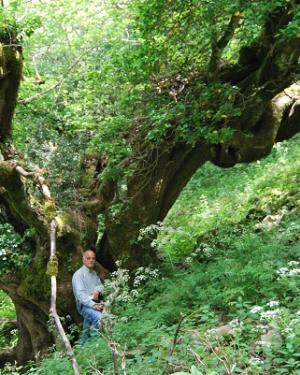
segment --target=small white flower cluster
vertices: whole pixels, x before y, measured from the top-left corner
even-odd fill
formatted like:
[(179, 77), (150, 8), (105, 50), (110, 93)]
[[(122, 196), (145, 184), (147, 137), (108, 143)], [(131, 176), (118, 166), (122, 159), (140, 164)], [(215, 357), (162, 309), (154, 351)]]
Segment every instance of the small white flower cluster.
[(117, 271), (113, 272), (110, 279), (107, 280), (105, 284), (105, 290), (107, 294), (105, 305), (108, 310), (115, 303), (127, 303), (131, 301), (139, 295), (138, 287), (142, 285), (146, 281), (152, 278), (157, 278), (159, 275), (159, 271), (156, 269), (152, 269), (149, 267), (140, 267), (136, 270), (134, 279), (133, 284), (134, 289), (129, 289), (129, 283), (130, 279), (129, 270), (123, 269), (120, 261), (117, 261), (116, 264), (118, 268)]
[(282, 331), (282, 333), (289, 335), (290, 337), (294, 337), (296, 335), (296, 331), (299, 329), (300, 325), (300, 311), (297, 311), (295, 314), (296, 317), (293, 318), (289, 320), (287, 325)]
[(128, 302), (130, 298), (129, 291), (128, 283), (130, 278), (128, 269), (121, 269), (121, 262), (117, 261), (116, 264), (118, 268), (117, 271), (113, 272), (111, 279), (107, 280), (105, 284), (105, 291), (109, 291), (108, 296), (105, 303), (106, 307), (110, 307), (115, 301), (122, 302)]
[(267, 324), (257, 324), (254, 329), (257, 332), (263, 334), (261, 333), (266, 333), (268, 331), (269, 325)]
[(255, 366), (264, 364), (264, 362), (261, 358), (255, 357), (251, 357), (249, 360), (249, 365), (251, 366)]
[(254, 314), (261, 313), (263, 310), (264, 309), (260, 306), (255, 305), (250, 311), (250, 313)]
[(242, 328), (243, 326), (243, 322), (242, 322), (237, 319), (234, 319), (228, 323), (229, 326), (235, 329), (238, 328)]
[(271, 301), (267, 303), (266, 306), (268, 306), (270, 308), (275, 308), (279, 307), (279, 302), (277, 301)]
[(266, 304), (267, 309), (269, 310), (265, 310), (263, 307), (255, 305), (250, 311), (250, 313), (255, 315), (259, 315), (259, 319), (262, 321), (271, 321), (280, 317), (281, 311), (279, 307), (279, 302), (277, 301), (271, 301)]
[(152, 236), (158, 233), (160, 230), (163, 224), (163, 223), (158, 221), (156, 224), (152, 224), (146, 227), (140, 229), (139, 232), (138, 241), (142, 241), (145, 238), (149, 236)]
[(215, 336), (217, 333), (218, 332), (216, 328), (210, 328), (212, 329), (208, 329), (205, 334), (208, 336)]
[(280, 278), (290, 277), (295, 276), (299, 276), (300, 274), (300, 268), (296, 268), (300, 265), (300, 262), (298, 261), (291, 261), (288, 263), (288, 267), (283, 267), (276, 271)]
[(5, 248), (1, 248), (3, 249), (0, 249), (0, 256), (1, 260), (6, 260), (7, 259), (6, 254), (7, 256), (7, 252)]
[(298, 261), (290, 261), (289, 263), (288, 261), (288, 266), (290, 266), (291, 267), (300, 265), (300, 262)]
[(281, 312), (280, 309), (275, 309), (273, 310), (265, 311), (261, 313), (261, 315), (260, 319), (263, 320), (270, 321), (275, 319), (279, 317)]
[(141, 275), (136, 276), (133, 283), (133, 286), (136, 287), (140, 286), (144, 281), (146, 281), (147, 278), (146, 275), (141, 274)]
[(123, 204), (121, 203), (116, 203), (110, 207), (108, 212), (111, 219), (115, 221), (118, 221)]
[(194, 251), (195, 256), (202, 254), (206, 257), (208, 258), (211, 257), (214, 250), (212, 247), (205, 243), (203, 243)]
[(212, 255), (214, 250), (212, 247), (205, 243), (201, 243), (194, 251), (191, 255), (186, 258), (185, 257), (185, 262), (187, 265), (191, 265), (193, 262), (193, 260), (201, 257), (202, 258), (210, 258)]
[(189, 257), (186, 257), (184, 261), (186, 265), (191, 265), (193, 263), (193, 259), (190, 255)]
[(146, 281), (150, 279), (154, 279), (158, 277), (159, 276), (159, 272), (158, 269), (152, 269), (149, 267), (140, 267), (136, 270), (135, 275), (135, 277), (133, 282), (133, 286), (136, 287), (138, 287)]
[(152, 241), (150, 246), (159, 250), (163, 249), (164, 247), (168, 245), (172, 245), (176, 244), (177, 241), (176, 236), (181, 233), (185, 233), (182, 227), (173, 228), (172, 226), (168, 225), (164, 224), (166, 223), (157, 222), (157, 227), (153, 226), (153, 230), (156, 230), (156, 235), (163, 231), (163, 236), (159, 238), (156, 238)]

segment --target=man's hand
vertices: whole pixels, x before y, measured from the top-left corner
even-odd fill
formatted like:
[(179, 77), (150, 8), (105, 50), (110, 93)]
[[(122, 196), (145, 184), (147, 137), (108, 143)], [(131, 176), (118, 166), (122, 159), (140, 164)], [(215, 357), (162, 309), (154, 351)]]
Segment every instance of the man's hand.
[(103, 307), (104, 307), (102, 303), (98, 303), (93, 305), (93, 309), (94, 309), (101, 312), (103, 311)]
[(92, 293), (92, 300), (96, 302), (97, 302), (99, 301), (100, 293), (97, 289), (94, 289)]

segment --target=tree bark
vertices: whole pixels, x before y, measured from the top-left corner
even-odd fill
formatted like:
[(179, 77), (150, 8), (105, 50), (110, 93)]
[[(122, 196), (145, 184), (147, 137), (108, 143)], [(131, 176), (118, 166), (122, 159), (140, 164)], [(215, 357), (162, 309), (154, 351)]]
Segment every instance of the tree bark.
[(22, 62), (21, 47), (15, 45), (13, 46), (7, 45), (5, 39), (4, 42), (0, 39), (0, 63), (1, 67), (0, 82), (0, 125), (0, 142), (1, 144), (10, 139), (12, 134), (12, 130), (11, 123), (16, 104), (17, 95), (22, 73)]

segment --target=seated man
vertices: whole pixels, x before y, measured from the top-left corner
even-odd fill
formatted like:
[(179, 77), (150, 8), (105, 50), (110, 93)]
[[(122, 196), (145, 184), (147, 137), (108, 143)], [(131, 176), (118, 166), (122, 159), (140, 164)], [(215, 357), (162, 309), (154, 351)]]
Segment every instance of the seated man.
[(83, 333), (80, 339), (80, 345), (83, 346), (86, 341), (90, 338), (92, 333), (98, 332), (103, 314), (102, 315), (103, 305), (99, 303), (100, 297), (103, 290), (103, 286), (94, 269), (96, 258), (94, 251), (90, 250), (86, 250), (83, 254), (83, 266), (74, 273), (72, 280), (73, 291), (76, 301), (76, 306), (79, 313), (84, 318), (83, 327)]

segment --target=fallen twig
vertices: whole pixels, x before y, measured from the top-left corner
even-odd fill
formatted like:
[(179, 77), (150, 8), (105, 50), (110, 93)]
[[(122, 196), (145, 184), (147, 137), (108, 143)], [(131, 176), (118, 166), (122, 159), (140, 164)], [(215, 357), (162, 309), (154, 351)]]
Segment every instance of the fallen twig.
[[(181, 326), (182, 323), (186, 316), (187, 315), (181, 314), (181, 316), (176, 329), (174, 336), (172, 347), (169, 354), (168, 358), (173, 356), (173, 354), (175, 350), (177, 344), (177, 340), (178, 336)], [(167, 361), (167, 362), (164, 368), (163, 367), (162, 375), (166, 374), (166, 372), (170, 364), (169, 365), (169, 361)]]

